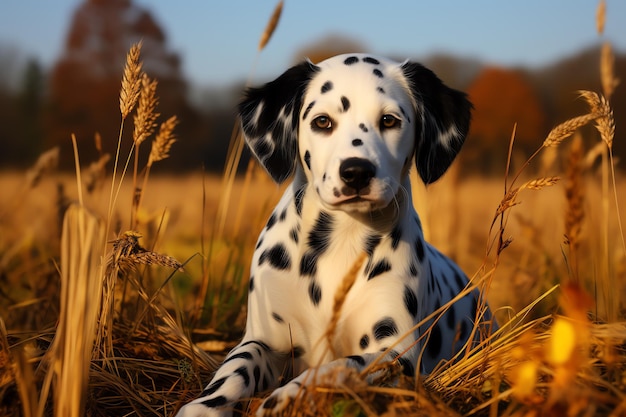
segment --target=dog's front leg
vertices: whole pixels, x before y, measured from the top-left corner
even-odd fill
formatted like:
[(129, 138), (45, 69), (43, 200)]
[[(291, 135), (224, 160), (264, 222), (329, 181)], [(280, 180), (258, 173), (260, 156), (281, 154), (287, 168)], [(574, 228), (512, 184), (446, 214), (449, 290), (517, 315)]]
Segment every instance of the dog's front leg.
[(224, 417), (233, 415), (237, 401), (250, 398), (256, 393), (276, 388), (286, 359), (280, 357), (267, 345), (260, 340), (244, 340), (232, 350), (218, 369), (211, 381), (197, 399), (181, 408), (176, 417)]

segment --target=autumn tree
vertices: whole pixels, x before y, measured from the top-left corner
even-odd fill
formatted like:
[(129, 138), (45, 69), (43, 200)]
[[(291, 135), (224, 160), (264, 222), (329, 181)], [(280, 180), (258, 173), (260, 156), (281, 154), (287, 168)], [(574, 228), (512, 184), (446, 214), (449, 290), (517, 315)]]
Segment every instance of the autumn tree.
[[(114, 154), (120, 122), (118, 99), (123, 67), (128, 49), (133, 42), (143, 41), (142, 52), (143, 68), (148, 76), (158, 80), (157, 94), (160, 99), (158, 110), (163, 116), (176, 114), (182, 122), (177, 131), (180, 138), (175, 155), (184, 155), (183, 149), (191, 143), (189, 137), (201, 137), (199, 133), (193, 131), (198, 124), (197, 116), (186, 100), (186, 85), (180, 70), (180, 59), (177, 54), (168, 50), (165, 33), (148, 10), (128, 0), (84, 0), (77, 8), (71, 21), (63, 52), (50, 74), (50, 96), (45, 121), (45, 147), (61, 145), (61, 160), (64, 167), (71, 167), (72, 157), (70, 134), (74, 133), (78, 140), (82, 159), (88, 161), (97, 157), (93, 140), (95, 132), (100, 134), (105, 152)], [(196, 156), (201, 153), (196, 150), (186, 155)], [(200, 158), (194, 161), (196, 167), (200, 166)], [(149, 151), (149, 147), (144, 147), (143, 152)], [(124, 128), (132, 128), (128, 122)]]
[(517, 125), (515, 137), (515, 152), (529, 153), (539, 145), (545, 133), (546, 125), (546, 120), (540, 101), (530, 85), (521, 72), (488, 66), (477, 77), (468, 90), (468, 95), (474, 106), (473, 120), (468, 140), (469, 144), (465, 157), (465, 161), (478, 168), (484, 173), (491, 173), (495, 170), (501, 172), (505, 164), (509, 142), (514, 126)]

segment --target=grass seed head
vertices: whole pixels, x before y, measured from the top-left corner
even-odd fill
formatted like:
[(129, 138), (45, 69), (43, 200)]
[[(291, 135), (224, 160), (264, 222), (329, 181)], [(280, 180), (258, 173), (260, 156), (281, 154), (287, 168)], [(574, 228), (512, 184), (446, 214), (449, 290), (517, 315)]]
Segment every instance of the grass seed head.
[(57, 168), (59, 160), (60, 148), (57, 146), (41, 154), (32, 168), (28, 170), (26, 174), (27, 188), (33, 188), (37, 186), (44, 174)]
[(178, 120), (176, 116), (172, 116), (166, 121), (161, 124), (159, 131), (155, 139), (152, 143), (151, 151), (149, 156), (148, 165), (149, 167), (155, 162), (160, 161), (169, 157), (169, 152), (173, 143), (177, 140), (174, 134), (174, 130), (178, 123)]
[(282, 13), (283, 5), (283, 1), (281, 0), (276, 6), (270, 19), (262, 35), (258, 46), (258, 50), (261, 51), (263, 50), (271, 38), (279, 22)]
[(610, 43), (606, 42), (602, 45), (601, 53), (600, 70), (602, 87), (604, 95), (607, 99), (610, 99), (615, 89), (619, 83), (619, 79), (615, 78), (614, 69), (615, 58)]
[(120, 110), (123, 120), (131, 113), (135, 106), (139, 97), (141, 85), (141, 81), (142, 67), (143, 63), (139, 60), (142, 43), (140, 41), (139, 43), (132, 45), (128, 53), (123, 75), (119, 101), (120, 101)]
[(155, 80), (151, 80), (147, 75), (143, 74), (141, 78), (141, 91), (138, 105), (137, 112), (134, 118), (134, 125), (133, 140), (136, 146), (138, 146), (146, 139), (152, 135), (156, 126), (156, 119), (160, 116), (156, 111), (156, 107), (158, 103), (158, 99), (156, 95), (157, 81)]

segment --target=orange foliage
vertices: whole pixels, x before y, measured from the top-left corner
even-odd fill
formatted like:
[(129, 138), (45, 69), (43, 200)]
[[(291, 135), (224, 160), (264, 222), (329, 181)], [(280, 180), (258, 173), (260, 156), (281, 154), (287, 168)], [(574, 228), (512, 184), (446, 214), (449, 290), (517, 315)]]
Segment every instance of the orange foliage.
[[(537, 147), (541, 143), (545, 130), (546, 121), (541, 103), (530, 85), (520, 72), (500, 68), (487, 67), (478, 76), (468, 89), (468, 94), (475, 108), (470, 133), (470, 142), (475, 152), (480, 154), (475, 156), (489, 157), (489, 161), (504, 160), (513, 128), (517, 123), (516, 138), (516, 149), (526, 152)], [(495, 168), (492, 162), (487, 161), (487, 169)]]

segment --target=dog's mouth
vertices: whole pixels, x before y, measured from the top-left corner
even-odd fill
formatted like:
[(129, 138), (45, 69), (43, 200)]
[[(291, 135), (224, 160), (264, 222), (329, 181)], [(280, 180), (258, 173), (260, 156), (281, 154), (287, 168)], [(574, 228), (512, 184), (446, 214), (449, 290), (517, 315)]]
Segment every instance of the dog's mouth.
[(329, 208), (336, 210), (341, 210), (347, 212), (370, 212), (379, 209), (383, 208), (386, 204), (379, 200), (371, 198), (367, 196), (361, 196), (357, 195), (340, 201), (329, 203), (331, 202), (326, 203)]

